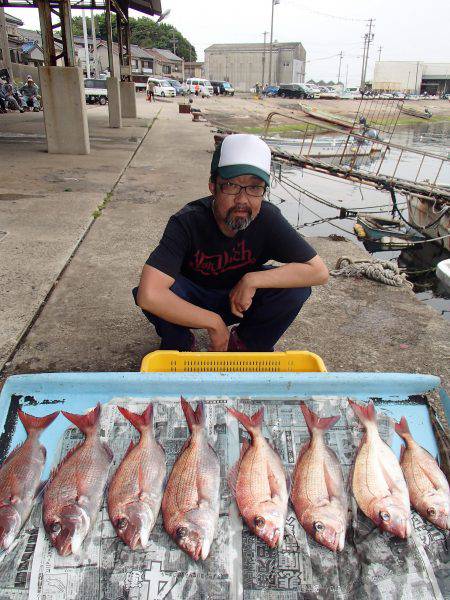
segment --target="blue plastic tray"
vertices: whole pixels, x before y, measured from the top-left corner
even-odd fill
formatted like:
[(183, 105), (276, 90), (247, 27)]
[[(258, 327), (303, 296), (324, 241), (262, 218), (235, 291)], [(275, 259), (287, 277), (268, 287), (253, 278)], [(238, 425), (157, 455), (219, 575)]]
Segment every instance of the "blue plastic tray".
[[(337, 396), (350, 397), (365, 401), (373, 399), (378, 410), (383, 410), (398, 421), (403, 414), (407, 417), (413, 437), (433, 455), (437, 456), (437, 448), (426, 404), (420, 397), (440, 385), (439, 377), (416, 374), (383, 373), (160, 373), (61, 373), (13, 376), (6, 381), (0, 396), (0, 459), (25, 438), (25, 432), (16, 415), (18, 407), (24, 407), (25, 411), (37, 416), (41, 416), (57, 410), (83, 413), (98, 402), (103, 403), (118, 397), (126, 397), (150, 399), (157, 396), (159, 401), (164, 401), (164, 397), (173, 399), (181, 394), (187, 398), (210, 397), (239, 397), (260, 399), (281, 398), (305, 398), (313, 396)], [(69, 423), (64, 417), (60, 416), (40, 437), (47, 450), (47, 465), (43, 476), (47, 476), (57, 442)], [(399, 455), (401, 439), (394, 435), (394, 451)]]

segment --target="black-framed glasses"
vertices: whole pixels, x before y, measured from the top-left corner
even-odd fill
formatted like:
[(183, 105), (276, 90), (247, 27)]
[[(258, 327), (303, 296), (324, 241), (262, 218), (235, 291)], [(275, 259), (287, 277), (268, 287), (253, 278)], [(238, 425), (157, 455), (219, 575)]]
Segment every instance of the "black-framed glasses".
[(266, 186), (262, 185), (251, 185), (243, 186), (232, 182), (226, 181), (218, 184), (221, 191), (225, 194), (235, 196), (239, 195), (242, 190), (245, 190), (246, 194), (250, 196), (257, 197), (262, 197), (266, 190)]

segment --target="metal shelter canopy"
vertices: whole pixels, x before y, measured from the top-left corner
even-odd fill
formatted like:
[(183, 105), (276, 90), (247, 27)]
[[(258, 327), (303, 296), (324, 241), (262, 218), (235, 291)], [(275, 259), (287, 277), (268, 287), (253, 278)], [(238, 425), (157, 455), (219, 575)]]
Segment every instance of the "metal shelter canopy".
[[(162, 11), (161, 0), (116, 0), (116, 3), (123, 13), (127, 13), (128, 8), (150, 15), (160, 15)], [(70, 5), (72, 9), (90, 9), (105, 10), (107, 5), (107, 0), (70, 0)], [(39, 0), (0, 0), (0, 7), (11, 8), (39, 7)], [(61, 3), (57, 0), (47, 0), (46, 3), (53, 8), (58, 8)]]

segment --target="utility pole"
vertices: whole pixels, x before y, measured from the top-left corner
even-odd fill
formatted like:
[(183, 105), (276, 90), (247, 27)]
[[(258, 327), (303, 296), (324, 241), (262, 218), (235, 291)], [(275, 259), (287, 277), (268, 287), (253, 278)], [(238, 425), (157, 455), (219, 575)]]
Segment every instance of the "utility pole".
[(10, 82), (13, 78), (12, 63), (9, 48), (9, 46), (6, 25), (6, 19), (5, 15), (4, 8), (0, 8), (0, 48), (2, 52), (2, 58), (4, 67), (8, 70)]
[(261, 83), (263, 89), (264, 88), (265, 78), (265, 64), (266, 44), (266, 36), (268, 32), (264, 30), (263, 34), (264, 38), (263, 46), (262, 65), (262, 79)]
[(378, 60), (380, 63), (381, 59), (381, 53), (382, 49), (381, 44), (378, 49), (379, 57), (378, 55)]
[(173, 29), (172, 34), (173, 52), (173, 54), (177, 55), (176, 54), (176, 45), (177, 41), (175, 32)]
[(369, 19), (369, 28), (368, 32), (364, 36), (364, 45), (363, 58), (361, 78), (360, 90), (363, 92), (365, 88), (366, 74), (367, 66), (368, 62), (370, 45), (373, 40), (374, 36), (372, 30), (374, 19)]
[(93, 9), (91, 9), (91, 31), (93, 47), (94, 67), (94, 78), (98, 78), (99, 74), (98, 61), (97, 42), (96, 37), (96, 29), (94, 13)]
[(82, 10), (82, 18), (83, 32), (84, 40), (85, 52), (86, 72), (86, 76), (89, 80), (90, 76), (91, 78), (90, 67), (89, 53), (88, 42), (87, 32), (86, 17), (85, 10)]
[(279, 0), (272, 0), (271, 19), (270, 39), (269, 56), (269, 63), (268, 84), (271, 85), (272, 83), (272, 60), (273, 38), (273, 26), (274, 12), (274, 8), (275, 4), (279, 4)]
[(337, 84), (339, 84), (340, 78), (341, 69), (341, 65), (343, 57), (343, 53), (344, 52), (340, 51), (339, 58), (339, 68), (338, 73)]

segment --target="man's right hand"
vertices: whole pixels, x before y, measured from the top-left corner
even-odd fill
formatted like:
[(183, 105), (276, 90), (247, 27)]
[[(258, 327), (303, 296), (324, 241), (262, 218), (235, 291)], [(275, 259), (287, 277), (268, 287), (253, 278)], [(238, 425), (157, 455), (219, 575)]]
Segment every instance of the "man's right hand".
[(209, 350), (215, 352), (227, 352), (229, 339), (230, 334), (228, 329), (221, 317), (217, 314), (217, 322), (211, 327), (207, 329), (210, 339), (210, 343)]

